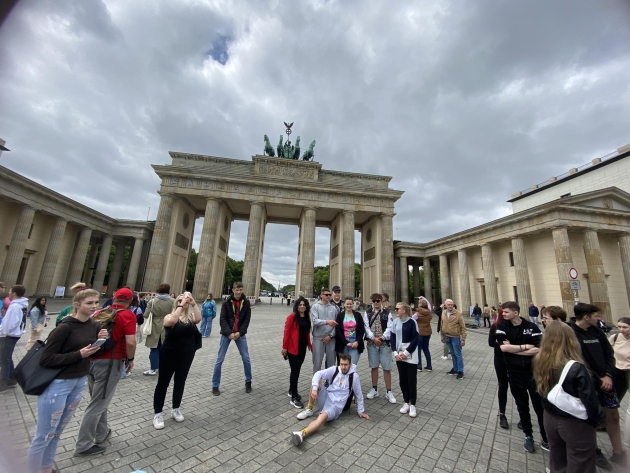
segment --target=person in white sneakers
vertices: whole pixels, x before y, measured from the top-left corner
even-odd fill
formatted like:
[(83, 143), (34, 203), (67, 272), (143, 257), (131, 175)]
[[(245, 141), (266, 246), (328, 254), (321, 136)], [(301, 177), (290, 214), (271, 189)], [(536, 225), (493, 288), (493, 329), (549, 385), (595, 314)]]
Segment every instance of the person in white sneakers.
[[(358, 417), (370, 420), (369, 416), (364, 411), (363, 396), (358, 373), (356, 371), (356, 366), (352, 364), (350, 355), (342, 353), (339, 357), (339, 366), (335, 366), (316, 372), (312, 380), (312, 387), (307, 408), (296, 416), (299, 420), (303, 420), (313, 415), (313, 408), (316, 401), (320, 411), (319, 416), (304, 429), (292, 433), (292, 441), (296, 446), (301, 444), (306, 436), (312, 435), (326, 423), (337, 419), (344, 411), (349, 410), (353, 395), (356, 400)], [(324, 382), (330, 383), (328, 388), (324, 387)]]
[(371, 369), (372, 388), (366, 396), (369, 400), (379, 396), (378, 387), (378, 381), (379, 365), (382, 367), (387, 399), (390, 403), (395, 404), (396, 400), (391, 390), (392, 355), (389, 342), (392, 322), (392, 316), (388, 309), (382, 308), (382, 302), (383, 296), (380, 294), (372, 294), (371, 298), (372, 304), (364, 314), (365, 336), (367, 340), (368, 362)]
[(396, 304), (396, 312), (398, 316), (392, 323), (391, 336), (391, 348), (394, 354), (399, 375), (399, 380), (404, 402), (400, 411), (403, 415), (408, 413), (411, 418), (416, 417), (417, 379), (417, 372), (419, 359), (418, 354), (418, 348), (419, 336), (417, 323), (411, 316), (411, 309), (409, 305), (402, 302)]

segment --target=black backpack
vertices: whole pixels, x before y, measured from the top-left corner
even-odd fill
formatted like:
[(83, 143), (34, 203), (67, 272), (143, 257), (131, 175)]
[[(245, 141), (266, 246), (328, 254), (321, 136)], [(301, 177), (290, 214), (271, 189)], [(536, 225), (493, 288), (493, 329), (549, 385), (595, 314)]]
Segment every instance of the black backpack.
[[(348, 411), (354, 399), (354, 395), (352, 385), (353, 387), (353, 378), (354, 372), (352, 372), (349, 376), (349, 395), (345, 405), (343, 409), (343, 412)], [(330, 384), (332, 385), (336, 377), (339, 372), (339, 367), (337, 366), (336, 368)]]

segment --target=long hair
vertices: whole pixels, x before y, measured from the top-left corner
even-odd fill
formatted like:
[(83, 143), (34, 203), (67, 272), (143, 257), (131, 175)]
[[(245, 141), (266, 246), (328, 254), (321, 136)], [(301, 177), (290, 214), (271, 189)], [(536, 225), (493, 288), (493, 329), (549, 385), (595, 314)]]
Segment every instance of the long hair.
[(29, 309), (29, 315), (31, 311), (35, 306), (40, 311), (40, 315), (44, 317), (46, 309), (46, 304), (42, 305), (41, 304), (41, 300), (45, 298), (47, 302), (47, 299), (46, 297), (38, 297), (34, 302)]
[(76, 316), (78, 310), (75, 304), (79, 304), (88, 297), (99, 297), (99, 299), (101, 294), (96, 290), (89, 288), (86, 284), (82, 282), (78, 282), (71, 287), (71, 291), (74, 295), (73, 299), (73, 303), (72, 316)]
[(563, 323), (551, 323), (547, 327), (538, 353), (533, 360), (533, 374), (538, 387), (538, 392), (545, 397), (553, 387), (558, 378), (554, 374), (554, 370), (561, 368), (570, 360), (574, 360), (581, 364), (584, 364), (581, 354), (579, 342), (572, 329), (567, 325)]
[(294, 319), (294, 324), (298, 324), (299, 312), (298, 308), (301, 302), (304, 302), (305, 306), (305, 317), (308, 322), (308, 328), (310, 332), (311, 326), (310, 309), (310, 305), (308, 300), (301, 296), (296, 299), (293, 307)]

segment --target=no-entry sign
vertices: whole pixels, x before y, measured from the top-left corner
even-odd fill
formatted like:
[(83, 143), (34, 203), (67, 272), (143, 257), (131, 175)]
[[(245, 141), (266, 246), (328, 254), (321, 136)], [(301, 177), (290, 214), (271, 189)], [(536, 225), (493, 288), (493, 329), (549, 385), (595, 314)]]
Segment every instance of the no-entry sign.
[(574, 280), (578, 278), (578, 272), (575, 268), (571, 268), (569, 271), (569, 274), (570, 278)]

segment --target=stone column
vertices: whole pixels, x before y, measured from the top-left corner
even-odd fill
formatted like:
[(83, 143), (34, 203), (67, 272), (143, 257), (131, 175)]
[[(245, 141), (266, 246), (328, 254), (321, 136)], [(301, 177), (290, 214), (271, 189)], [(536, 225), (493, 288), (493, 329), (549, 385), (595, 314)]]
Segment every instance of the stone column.
[(342, 297), (348, 296), (353, 297), (355, 296), (355, 243), (354, 232), (355, 228), (354, 221), (354, 211), (343, 211), (343, 237), (342, 260)]
[(621, 259), (622, 266), (627, 294), (628, 300), (629, 305), (630, 303), (630, 235), (624, 234), (619, 237), (619, 244)]
[(450, 277), (448, 265), (448, 258), (446, 254), (439, 255), (440, 273), (440, 278), (441, 294), (442, 304), (447, 299), (451, 299), (451, 292)]
[(432, 272), (431, 273), (431, 278), (432, 284), (431, 284), (433, 300), (431, 301), (435, 304), (437, 304), (440, 299), (440, 298), (438, 294), (438, 286), (440, 286), (438, 279), (438, 268), (434, 267)]
[(175, 201), (175, 196), (171, 194), (162, 193), (155, 224), (145, 275), (143, 287), (145, 291), (154, 291), (162, 281), (163, 268), (166, 257), (169, 230), (171, 221), (173, 205)]
[(469, 267), (467, 259), (467, 253), (466, 249), (458, 250), (458, 257), (460, 281), (460, 287), (461, 307), (460, 311), (465, 315), (469, 315), (469, 309), (471, 305), (470, 279), (469, 276)]
[(512, 239), (512, 246), (514, 262), (514, 268), (518, 299), (518, 303), (521, 308), (521, 316), (529, 321), (529, 310), (525, 309), (529, 307), (530, 302), (533, 302), (532, 298), (531, 289), (524, 243), (523, 239), (519, 237)]
[(127, 272), (126, 285), (135, 291), (137, 280), (139, 266), (142, 255), (143, 246), (144, 240), (136, 237), (134, 244), (131, 254), (130, 259), (128, 266)]
[(302, 221), (302, 225), (300, 231), (302, 232), (301, 261), (300, 289), (302, 290), (307, 298), (313, 297), (314, 274), (315, 252), (316, 216), (316, 209), (312, 208), (304, 208), (304, 217)]
[(485, 289), (486, 293), (486, 301), (490, 308), (493, 306), (498, 308), (498, 292), (491, 245), (486, 243), (481, 246)]
[(608, 325), (613, 323), (605, 272), (597, 231), (593, 230), (586, 230), (584, 233), (584, 249), (587, 266), (589, 284), (590, 288), (591, 304), (600, 308), (600, 315)]
[(110, 252), (112, 244), (112, 235), (105, 235), (103, 242), (101, 246), (100, 254), (94, 278), (93, 288), (101, 293), (103, 286), (109, 260)]
[(393, 244), (393, 214), (387, 214), (385, 213), (381, 215), (381, 222), (382, 240), (380, 269), (382, 281), (382, 287), (378, 292), (386, 292), (390, 297), (390, 301), (393, 296), (394, 298), (395, 288), (394, 255)]
[(0, 278), (5, 284), (7, 292), (16, 283), (21, 265), (23, 260), (29, 233), (35, 214), (35, 209), (24, 204), (21, 208), (16, 224)]
[(125, 252), (126, 245), (124, 241), (119, 241), (116, 245), (116, 250), (109, 277), (107, 291), (107, 295), (112, 295), (118, 287), (118, 282), (120, 278), (120, 275)]
[(428, 299), (431, 303), (431, 304), (435, 303), (432, 292), (431, 268), (430, 258), (423, 258), (424, 284), (424, 297)]
[(573, 308), (575, 303), (573, 293), (570, 286), (570, 282), (569, 272), (573, 265), (572, 254), (567, 229), (563, 227), (552, 229), (552, 234), (561, 296), (563, 307), (570, 318), (574, 315)]
[(39, 296), (47, 296), (51, 295), (51, 288), (58, 261), (62, 243), (67, 223), (65, 219), (57, 218), (51, 234), (41, 270), (35, 294)]
[(92, 277), (94, 273), (94, 268), (96, 263), (96, 259), (98, 252), (99, 243), (95, 241), (91, 243), (90, 247), (87, 261), (87, 265), (85, 265), (85, 269), (82, 278), (81, 276), (82, 282), (85, 282), (89, 286), (91, 283)]
[(66, 284), (66, 293), (68, 293), (71, 286), (78, 282), (84, 282), (86, 281), (81, 281), (85, 264), (90, 241), (92, 234), (92, 229), (85, 227), (81, 229), (76, 246), (72, 255), (67, 275)]
[(415, 261), (412, 266), (413, 284), (414, 300), (420, 296), (420, 283), (419, 268), (419, 264)]
[(409, 303), (409, 275), (408, 268), (407, 257), (401, 256), (399, 259), (400, 283), (400, 297), (402, 302)]
[(243, 276), (244, 294), (247, 296), (258, 296), (258, 294), (254, 294), (257, 284), (256, 279), (258, 272), (258, 267), (260, 252), (260, 238), (263, 219), (264, 203), (260, 202), (252, 202), (251, 207), (249, 221), (245, 256), (244, 261)]
[(214, 256), (219, 225), (220, 200), (213, 198), (208, 198), (206, 202), (206, 206), (197, 262), (192, 293), (193, 297), (197, 300), (205, 300), (205, 297), (208, 293), (214, 267)]

